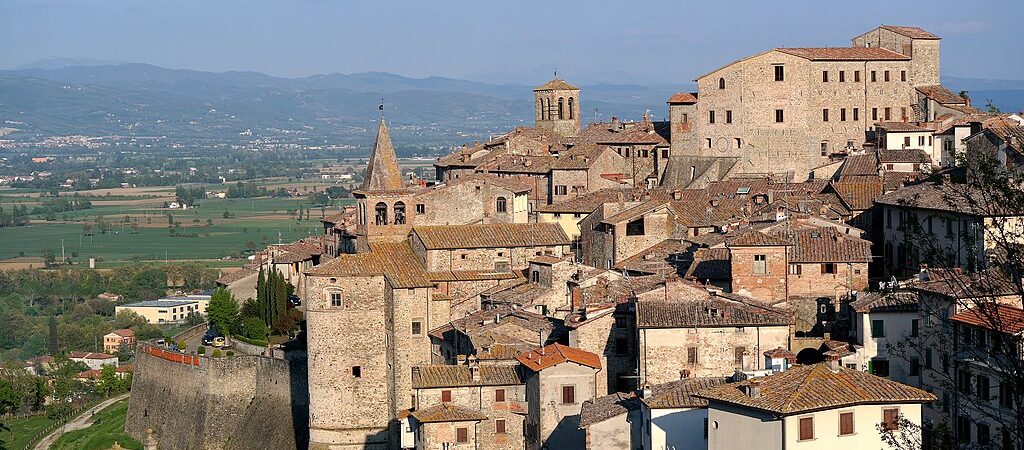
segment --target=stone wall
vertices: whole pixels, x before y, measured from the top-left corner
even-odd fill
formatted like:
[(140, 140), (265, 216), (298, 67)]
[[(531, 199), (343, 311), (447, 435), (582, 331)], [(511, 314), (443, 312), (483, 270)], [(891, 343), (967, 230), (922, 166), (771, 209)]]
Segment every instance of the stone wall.
[[(524, 416), (518, 412), (526, 400), (525, 385), (508, 385), (506, 386), (470, 386), (446, 388), (427, 388), (415, 390), (417, 408), (424, 409), (441, 403), (443, 391), (451, 391), (451, 404), (481, 411), (488, 419), (480, 422), (477, 427), (477, 450), (494, 450), (512, 448), (524, 448)], [(505, 420), (505, 433), (497, 433), (495, 420)], [(495, 401), (495, 392), (498, 388), (504, 390), (505, 401)]]
[(162, 450), (190, 449), (250, 449), (254, 448), (305, 449), (308, 444), (308, 395), (305, 354), (291, 353), (286, 360), (252, 356), (242, 356), (222, 358), (196, 358), (185, 365), (183, 355), (165, 351), (158, 352), (138, 351), (136, 355), (136, 366), (125, 432), (141, 442), (146, 435), (145, 430), (151, 427), (155, 432)]
[[(732, 273), (732, 292), (745, 294), (765, 302), (770, 303), (787, 298), (787, 274), (789, 269), (787, 261), (786, 247), (779, 246), (773, 247), (735, 247), (730, 249)], [(766, 258), (765, 265), (766, 270), (764, 274), (754, 274), (754, 261), (756, 255), (762, 255)]]
[[(740, 327), (640, 329), (640, 349), (639, 353), (641, 382), (653, 385), (678, 380), (681, 370), (688, 370), (690, 377), (729, 376), (742, 365), (736, 361), (737, 349), (741, 347), (745, 356), (742, 363), (744, 370), (758, 370), (764, 368), (763, 352), (780, 347), (789, 349), (790, 326), (767, 326), (763, 327)], [(697, 361), (692, 365), (688, 360), (689, 348), (697, 348)]]

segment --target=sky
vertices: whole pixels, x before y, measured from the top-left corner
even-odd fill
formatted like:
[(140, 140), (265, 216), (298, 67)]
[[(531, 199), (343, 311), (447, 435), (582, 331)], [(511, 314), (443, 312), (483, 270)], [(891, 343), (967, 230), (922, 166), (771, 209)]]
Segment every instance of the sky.
[(563, 73), (620, 74), (673, 82), (687, 81), (736, 59), (774, 47), (848, 46), (852, 37), (884, 23), (920, 26), (942, 37), (942, 74), (946, 76), (1024, 80), (1024, 62), (1019, 45), (1019, 24), (1024, 17), (1024, 0), (964, 1), (737, 1), (542, 1), (308, 0), (0, 0), (0, 68), (13, 68), (51, 57), (84, 58), (103, 61), (148, 63), (165, 67), (215, 71), (244, 70), (294, 78), (316, 74), (380, 71), (415, 77), (438, 76), (508, 82), (537, 82), (561, 66)]

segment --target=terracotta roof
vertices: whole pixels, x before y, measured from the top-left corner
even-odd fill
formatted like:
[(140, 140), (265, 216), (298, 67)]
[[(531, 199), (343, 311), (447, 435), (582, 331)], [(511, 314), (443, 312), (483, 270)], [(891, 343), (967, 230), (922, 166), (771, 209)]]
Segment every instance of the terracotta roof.
[(382, 117), (380, 122), (376, 140), (373, 150), (370, 156), (361, 190), (376, 191), (399, 190), (403, 188), (402, 177), (386, 123)]
[(321, 254), (322, 250), (321, 246), (303, 241), (299, 241), (283, 245), (275, 245), (268, 248), (272, 250), (273, 259), (274, 263), (289, 263), (310, 260)]
[[(696, 395), (707, 399), (761, 410), (785, 416), (821, 410), (868, 404), (928, 403), (937, 399), (934, 395), (922, 390), (861, 371), (842, 368), (832, 369), (824, 363), (793, 367), (781, 373), (718, 386), (704, 391)], [(752, 385), (757, 387), (760, 395), (752, 396), (745, 392)]]
[(777, 348), (770, 350), (764, 352), (763, 355), (769, 358), (778, 359), (784, 358), (791, 363), (795, 363), (797, 358), (795, 354), (789, 350), (781, 347), (777, 347)]
[(409, 414), (422, 423), (455, 422), (476, 421), (481, 421), (489, 419), (481, 411), (447, 403), (440, 403), (440, 404), (414, 411)]
[(716, 248), (706, 248), (698, 249), (694, 255), (694, 260), (686, 274), (686, 278), (690, 278), (702, 281), (707, 280), (726, 280), (731, 279), (731, 262), (729, 249), (724, 247), (718, 247)]
[(789, 261), (796, 263), (851, 262), (871, 262), (871, 243), (867, 240), (845, 234), (833, 227), (792, 230), (790, 238), (793, 246), (789, 249)]
[(883, 129), (890, 132), (930, 132), (934, 131), (932, 127), (912, 122), (879, 122), (875, 123), (875, 128)]
[(926, 85), (922, 86), (916, 86), (917, 91), (929, 98), (932, 99), (941, 104), (966, 104), (966, 99), (948, 89), (941, 85)]
[(563, 262), (569, 262), (569, 260), (565, 258), (560, 258), (552, 256), (544, 255), (536, 256), (528, 259), (528, 263), (535, 263), (545, 265), (551, 265)]
[(686, 269), (693, 260), (686, 253), (692, 244), (678, 239), (668, 239), (615, 264), (615, 269), (648, 274), (674, 274)]
[(959, 185), (949, 182), (929, 182), (906, 185), (883, 195), (876, 200), (876, 204), (955, 212), (983, 216), (996, 215), (997, 211), (987, 208), (985, 202), (987, 196), (975, 193), (966, 185)]
[(941, 269), (929, 268), (924, 274), (925, 280), (911, 284), (910, 289), (926, 293), (960, 299), (986, 299), (1003, 296), (1012, 296), (1019, 297), (1019, 293), (1015, 283), (1002, 271), (997, 269), (990, 269), (973, 273), (964, 273), (961, 268), (949, 269)]
[(516, 359), (526, 367), (536, 372), (546, 369), (565, 362), (573, 362), (585, 366), (600, 370), (602, 366), (598, 355), (581, 349), (567, 346), (555, 342), (540, 349), (533, 350), (519, 354)]
[(559, 152), (555, 159), (551, 164), (551, 170), (583, 170), (590, 169), (597, 160), (601, 153), (612, 150), (605, 146), (591, 144), (588, 144)]
[(471, 367), (467, 365), (450, 365), (432, 364), (434, 365), (414, 366), (412, 373), (412, 387), (416, 389), (447, 387), (480, 386), (511, 385), (517, 385), (525, 383), (516, 365), (486, 365), (478, 366), (478, 378), (474, 381)]
[(579, 428), (586, 428), (593, 424), (607, 420), (637, 409), (641, 406), (639, 400), (633, 393), (627, 393), (617, 392), (591, 400), (586, 400), (581, 406), (580, 419)]
[(832, 187), (843, 202), (852, 210), (867, 210), (872, 208), (875, 200), (882, 195), (883, 184), (880, 180), (873, 182), (841, 181), (831, 183)]
[(570, 213), (589, 214), (602, 206), (605, 203), (617, 202), (621, 199), (625, 201), (633, 201), (637, 192), (631, 188), (605, 188), (598, 190), (589, 192), (574, 198), (567, 199), (547, 205), (542, 205), (536, 208), (536, 212), (551, 213)]
[(230, 284), (257, 273), (253, 269), (241, 268), (230, 272), (222, 276), (216, 280), (216, 283), (223, 286), (227, 286)]
[(882, 25), (880, 28), (894, 32), (913, 39), (941, 39), (941, 38), (919, 27), (905, 26)]
[(471, 334), (497, 330), (512, 327), (516, 327), (528, 331), (528, 333), (535, 341), (538, 333), (542, 331), (547, 334), (553, 331), (560, 320), (526, 310), (507, 307), (501, 307), (492, 309), (481, 309), (429, 331), (431, 337), (443, 339), (447, 332), (455, 330), (461, 333)]
[(492, 224), (448, 225), (422, 226), (414, 227), (413, 232), (423, 243), (427, 250), (442, 249), (502, 248), (519, 247), (552, 246), (569, 245), (571, 241), (558, 223), (494, 223)]
[(918, 310), (918, 296), (916, 292), (902, 291), (893, 291), (889, 292), (862, 292), (857, 294), (857, 299), (849, 304), (857, 312), (863, 313), (874, 312), (912, 312)]
[(950, 317), (952, 321), (973, 326), (1001, 332), (1007, 334), (1014, 335), (1024, 332), (1024, 310), (1007, 305), (996, 303), (981, 303)]
[(667, 101), (668, 104), (690, 104), (698, 102), (698, 93), (679, 92), (672, 95)]
[(386, 277), (392, 285), (399, 288), (428, 287), (433, 284), (419, 257), (415, 254), (407, 241), (395, 243), (370, 243), (370, 252), (354, 254), (343, 254), (305, 272), (307, 275), (320, 276), (371, 276), (382, 275)]
[(637, 319), (639, 328), (675, 328), (757, 326), (786, 326), (793, 323), (793, 316), (788, 312), (752, 301), (735, 301), (717, 297), (712, 297), (701, 300), (671, 301), (642, 301), (637, 303)]
[(130, 329), (116, 329), (118, 330), (113, 330), (112, 333), (122, 337), (134, 337), (135, 335), (134, 331)]
[(515, 193), (519, 193), (531, 191), (535, 186), (533, 178), (526, 176), (513, 176), (501, 177), (493, 175), (476, 173), (462, 176), (443, 185), (436, 186), (438, 189), (442, 189), (446, 186), (453, 186), (468, 183), (479, 183), (485, 185), (492, 185)]
[(490, 172), (495, 172), (521, 174), (533, 174), (538, 175), (548, 173), (555, 160), (555, 156), (549, 155), (525, 155), (501, 154), (480, 163), (477, 167), (478, 170), (482, 170)]
[(321, 222), (337, 224), (342, 222), (345, 218), (346, 214), (342, 212), (332, 214), (328, 215), (321, 220)]
[(840, 169), (841, 181), (848, 176), (879, 176), (878, 165), (878, 158), (876, 152), (871, 152), (861, 155), (851, 155), (846, 158)]
[(890, 50), (878, 47), (837, 47), (833, 48), (776, 48), (777, 51), (799, 57), (811, 60), (836, 61), (864, 61), (887, 60), (910, 60), (910, 57)]
[(555, 78), (535, 88), (534, 91), (562, 90), (578, 90), (579, 88), (570, 84), (563, 80), (558, 78)]
[(786, 239), (771, 235), (758, 231), (749, 230), (741, 232), (738, 236), (726, 240), (728, 247), (750, 247), (773, 246), (791, 246), (794, 244)]
[(694, 396), (699, 392), (723, 384), (728, 380), (721, 377), (698, 377), (696, 378), (686, 378), (656, 385), (651, 387), (651, 395), (642, 399), (643, 403), (653, 409), (680, 408), (703, 408), (707, 406), (707, 400)]

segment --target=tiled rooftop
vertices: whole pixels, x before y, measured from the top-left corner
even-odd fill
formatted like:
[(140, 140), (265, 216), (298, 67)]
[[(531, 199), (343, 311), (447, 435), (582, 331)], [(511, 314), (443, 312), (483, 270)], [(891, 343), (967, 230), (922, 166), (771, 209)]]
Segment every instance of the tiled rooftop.
[(421, 239), (427, 250), (446, 249), (501, 248), (570, 245), (570, 240), (558, 223), (494, 223), (492, 224), (448, 225), (424, 226), (414, 227), (413, 233)]
[(555, 343), (541, 348), (522, 353), (517, 356), (517, 360), (526, 367), (536, 372), (546, 369), (565, 362), (572, 362), (599, 370), (602, 366), (598, 355), (584, 350)]
[(477, 380), (473, 379), (471, 366), (465, 365), (449, 365), (434, 364), (413, 367), (412, 378), (412, 387), (416, 389), (447, 387), (482, 386), (509, 385), (516, 385), (525, 383), (523, 376), (515, 365), (482, 365), (478, 367), (479, 372)]

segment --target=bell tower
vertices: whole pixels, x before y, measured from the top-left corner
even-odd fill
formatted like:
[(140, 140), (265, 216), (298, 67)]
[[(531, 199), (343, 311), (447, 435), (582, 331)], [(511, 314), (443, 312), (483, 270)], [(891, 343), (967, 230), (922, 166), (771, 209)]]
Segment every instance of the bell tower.
[(536, 128), (553, 131), (563, 136), (570, 137), (578, 136), (580, 129), (580, 89), (559, 78), (556, 78), (534, 89), (535, 97), (535, 110)]

